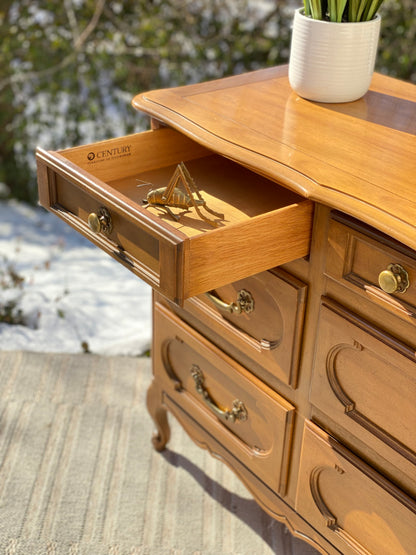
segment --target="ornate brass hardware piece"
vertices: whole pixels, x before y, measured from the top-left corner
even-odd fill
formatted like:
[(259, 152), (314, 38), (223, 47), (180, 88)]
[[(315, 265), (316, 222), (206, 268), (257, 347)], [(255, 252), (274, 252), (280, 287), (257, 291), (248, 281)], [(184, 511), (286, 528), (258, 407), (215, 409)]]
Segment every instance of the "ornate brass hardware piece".
[(88, 223), (89, 227), (93, 232), (97, 234), (101, 232), (106, 234), (110, 234), (113, 228), (111, 216), (109, 212), (105, 207), (101, 207), (98, 212), (98, 214), (93, 212), (89, 214), (88, 219)]
[[(169, 215), (176, 221), (179, 221), (180, 216), (173, 213), (170, 207), (180, 208), (188, 212), (191, 207), (194, 207), (199, 216), (213, 227), (218, 227), (218, 222), (209, 218), (201, 212), (200, 208), (204, 208), (206, 211), (220, 219), (224, 219), (224, 215), (217, 212), (209, 208), (198, 189), (194, 180), (183, 162), (179, 162), (169, 182), (167, 187), (158, 188), (149, 190), (146, 197), (143, 201), (144, 206), (158, 206), (164, 208)], [(184, 190), (179, 189), (180, 182)]]
[(386, 270), (382, 271), (379, 275), (378, 279), (381, 289), (385, 292), (390, 294), (395, 293), (404, 293), (408, 288), (410, 284), (408, 274), (406, 270), (399, 264), (390, 263)]
[(207, 292), (206, 294), (216, 307), (222, 310), (233, 314), (250, 313), (254, 310), (254, 300), (251, 294), (247, 290), (242, 289), (238, 293), (236, 301), (228, 304), (217, 297), (217, 296), (210, 292)]
[(220, 407), (214, 401), (205, 387), (205, 379), (202, 372), (199, 367), (200, 366), (194, 364), (191, 368), (191, 374), (194, 379), (197, 392), (202, 395), (203, 398), (207, 405), (220, 417), (227, 421), (234, 422), (237, 420), (243, 422), (248, 419), (248, 414), (243, 402), (237, 399), (234, 400), (232, 409), (228, 410)]

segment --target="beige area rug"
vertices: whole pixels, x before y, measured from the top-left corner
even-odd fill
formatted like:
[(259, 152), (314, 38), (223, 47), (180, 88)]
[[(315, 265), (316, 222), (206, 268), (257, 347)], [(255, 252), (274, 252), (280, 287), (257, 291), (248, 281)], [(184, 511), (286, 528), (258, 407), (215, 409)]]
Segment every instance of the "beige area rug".
[(150, 359), (140, 358), (6, 352), (0, 354), (0, 555), (79, 555), (198, 554), (202, 555), (241, 554), (316, 554), (311, 547), (295, 538), (259, 508), (247, 491), (230, 470), (194, 444), (172, 417), (172, 438), (167, 449), (161, 454), (154, 451), (150, 443), (153, 425), (145, 407), (145, 393), (150, 380)]

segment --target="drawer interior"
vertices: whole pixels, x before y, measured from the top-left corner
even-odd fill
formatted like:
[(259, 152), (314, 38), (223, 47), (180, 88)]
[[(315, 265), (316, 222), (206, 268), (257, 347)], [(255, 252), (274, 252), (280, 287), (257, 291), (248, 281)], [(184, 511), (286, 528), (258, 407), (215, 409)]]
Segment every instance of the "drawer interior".
[[(172, 129), (160, 129), (54, 152), (38, 149), (37, 154), (40, 203), (60, 217), (167, 297), (180, 305), (185, 299), (307, 255), (309, 251), (312, 225), (313, 202), (211, 151)], [(111, 217), (112, 225), (95, 233), (89, 226), (89, 217), (104, 213)], [(165, 207), (164, 194), (168, 194), (176, 206)]]
[[(143, 208), (149, 190), (167, 187), (179, 163), (183, 161), (198, 190), (209, 208), (224, 215), (224, 219), (214, 217), (209, 213), (205, 212), (206, 217), (216, 222), (216, 226), (221, 227), (249, 220), (254, 217), (295, 204), (302, 199), (297, 194), (276, 185), (272, 187), (270, 181), (231, 161), (206, 149), (173, 130), (161, 129), (92, 145), (78, 147), (59, 152), (61, 155), (103, 181), (118, 194), (127, 198), (137, 206)], [(150, 205), (145, 209), (156, 217), (190, 237), (200, 234), (214, 228), (199, 216), (192, 206), (189, 210), (173, 207), (172, 211), (180, 218), (176, 222), (163, 207)], [(186, 193), (183, 183), (179, 180), (177, 188)]]

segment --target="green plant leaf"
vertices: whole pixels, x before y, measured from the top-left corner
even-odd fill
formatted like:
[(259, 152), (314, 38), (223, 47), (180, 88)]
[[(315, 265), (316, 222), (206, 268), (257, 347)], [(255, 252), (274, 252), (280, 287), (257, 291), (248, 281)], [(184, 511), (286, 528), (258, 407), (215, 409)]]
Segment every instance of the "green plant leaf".
[(320, 20), (323, 19), (322, 7), (321, 0), (310, 0), (310, 9), (312, 18)]
[(329, 20), (333, 22), (341, 22), (343, 17), (344, 11), (348, 0), (328, 0), (328, 8)]
[(363, 19), (364, 20), (370, 20), (374, 18), (377, 13), (383, 2), (383, 0), (371, 0), (373, 1), (369, 2), (364, 12)]

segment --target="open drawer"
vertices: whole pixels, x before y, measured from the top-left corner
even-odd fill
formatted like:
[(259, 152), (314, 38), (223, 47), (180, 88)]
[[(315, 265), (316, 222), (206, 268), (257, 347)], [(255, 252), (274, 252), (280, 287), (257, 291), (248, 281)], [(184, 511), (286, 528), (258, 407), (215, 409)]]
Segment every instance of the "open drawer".
[[(229, 160), (206, 149), (180, 133), (168, 128), (155, 130), (56, 152), (37, 149), (38, 177), (40, 203), (63, 219), (167, 297), (180, 304), (187, 298), (295, 259), (308, 254), (311, 234), (313, 203)], [(177, 167), (182, 161), (208, 207), (224, 217), (216, 217), (199, 206), (199, 214), (193, 205), (188, 210), (172, 207), (178, 222), (161, 206), (143, 204), (149, 191), (168, 186)], [(201, 212), (216, 223), (216, 227), (199, 216)], [(175, 191), (185, 192), (180, 178)], [(185, 197), (178, 194), (177, 198), (182, 202)]]

